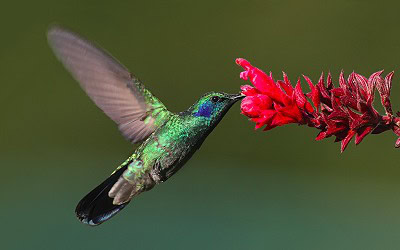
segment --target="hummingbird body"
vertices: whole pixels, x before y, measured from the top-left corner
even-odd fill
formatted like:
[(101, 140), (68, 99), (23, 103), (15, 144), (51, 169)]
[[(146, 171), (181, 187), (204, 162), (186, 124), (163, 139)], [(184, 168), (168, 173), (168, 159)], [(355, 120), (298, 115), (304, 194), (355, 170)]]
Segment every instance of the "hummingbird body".
[[(204, 96), (192, 107), (187, 111), (176, 114), (170, 113), (168, 120), (149, 137), (136, 151), (136, 159), (143, 162), (143, 166), (152, 168), (150, 173), (154, 181), (157, 183), (163, 182), (179, 170), (200, 146), (208, 135), (214, 128), (235, 101), (236, 95), (229, 95), (218, 93), (209, 93)], [(209, 99), (217, 97), (221, 99), (220, 103), (215, 104)], [(223, 98), (226, 98), (227, 104), (223, 103)]]
[(168, 111), (164, 105), (146, 89), (142, 83), (106, 52), (88, 41), (69, 31), (58, 27), (49, 30), (48, 37), (51, 46), (59, 59), (78, 81), (89, 96), (109, 117), (117, 123), (122, 134), (133, 143), (143, 141), (130, 157), (113, 172), (111, 176), (85, 196), (78, 204), (76, 208), (76, 215), (84, 223), (91, 225), (98, 225), (112, 217), (129, 203), (133, 197), (145, 191), (152, 189), (155, 185), (165, 181), (178, 171), (192, 156), (234, 103), (243, 97), (239, 95), (233, 95), (220, 92), (211, 92), (204, 95), (186, 111), (176, 114)]

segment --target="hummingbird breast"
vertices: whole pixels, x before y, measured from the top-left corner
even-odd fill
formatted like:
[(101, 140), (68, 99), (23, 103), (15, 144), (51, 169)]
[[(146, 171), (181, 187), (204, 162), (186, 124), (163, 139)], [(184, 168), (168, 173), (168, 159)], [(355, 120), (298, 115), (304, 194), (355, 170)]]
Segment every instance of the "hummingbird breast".
[(207, 126), (197, 125), (193, 125), (193, 122), (188, 118), (177, 115), (173, 115), (165, 124), (154, 132), (138, 149), (136, 153), (138, 157), (143, 163), (143, 167), (149, 170), (151, 176), (156, 183), (164, 182), (166, 180), (178, 171), (191, 157), (200, 146), (206, 137), (202, 136)]

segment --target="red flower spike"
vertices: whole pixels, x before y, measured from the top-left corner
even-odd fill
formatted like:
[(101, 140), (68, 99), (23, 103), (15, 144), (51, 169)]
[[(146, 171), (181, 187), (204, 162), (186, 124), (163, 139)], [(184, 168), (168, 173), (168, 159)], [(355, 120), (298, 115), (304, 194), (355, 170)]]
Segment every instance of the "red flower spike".
[[(283, 71), (283, 80), (275, 81), (272, 77), (272, 72), (268, 75), (259, 69), (251, 65), (247, 60), (238, 58), (235, 62), (246, 70), (240, 74), (240, 78), (251, 81), (254, 87), (247, 85), (241, 86), (242, 94), (248, 96), (242, 100), (241, 107), (242, 113), (256, 123), (256, 129), (263, 127), (265, 131), (291, 123), (306, 124), (320, 130), (316, 140), (321, 140), (332, 136), (336, 137), (335, 141), (341, 141), (341, 152), (345, 150), (352, 138), (355, 137), (356, 146), (369, 134), (377, 134), (391, 129), (399, 138), (394, 146), (400, 147), (400, 114), (398, 111), (394, 117), (390, 101), (390, 94), (392, 85), (393, 71), (384, 78), (381, 77), (383, 71), (376, 72), (367, 78), (353, 71), (346, 79), (342, 70), (339, 77), (339, 86), (335, 89), (330, 72), (327, 76), (325, 85), (324, 73), (322, 74), (317, 84), (313, 84), (309, 77), (302, 75), (310, 89), (310, 93), (304, 93), (301, 87), (300, 78), (294, 88), (287, 76)], [(386, 112), (385, 116), (379, 114), (373, 106), (375, 88), (379, 92), (382, 104)]]

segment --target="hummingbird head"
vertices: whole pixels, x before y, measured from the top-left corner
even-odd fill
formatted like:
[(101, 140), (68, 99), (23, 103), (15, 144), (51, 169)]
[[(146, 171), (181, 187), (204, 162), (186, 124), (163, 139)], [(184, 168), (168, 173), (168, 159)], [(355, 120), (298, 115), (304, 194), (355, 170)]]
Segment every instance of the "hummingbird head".
[(188, 110), (191, 116), (198, 118), (198, 120), (204, 121), (208, 125), (216, 125), (223, 117), (234, 103), (240, 100), (244, 97), (242, 94), (229, 94), (221, 92), (209, 92), (204, 95)]

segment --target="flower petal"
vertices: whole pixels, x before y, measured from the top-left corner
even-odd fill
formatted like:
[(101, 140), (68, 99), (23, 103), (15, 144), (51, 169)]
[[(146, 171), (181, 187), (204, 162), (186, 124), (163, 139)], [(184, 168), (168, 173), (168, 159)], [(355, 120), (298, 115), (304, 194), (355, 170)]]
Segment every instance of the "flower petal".
[(341, 152), (343, 152), (346, 148), (349, 143), (356, 133), (354, 130), (349, 130), (348, 134), (347, 135), (341, 142)]
[(357, 132), (355, 140), (355, 144), (358, 145), (365, 137), (366, 136), (370, 133), (372, 132), (373, 128), (373, 127), (368, 126), (363, 128), (358, 131)]

